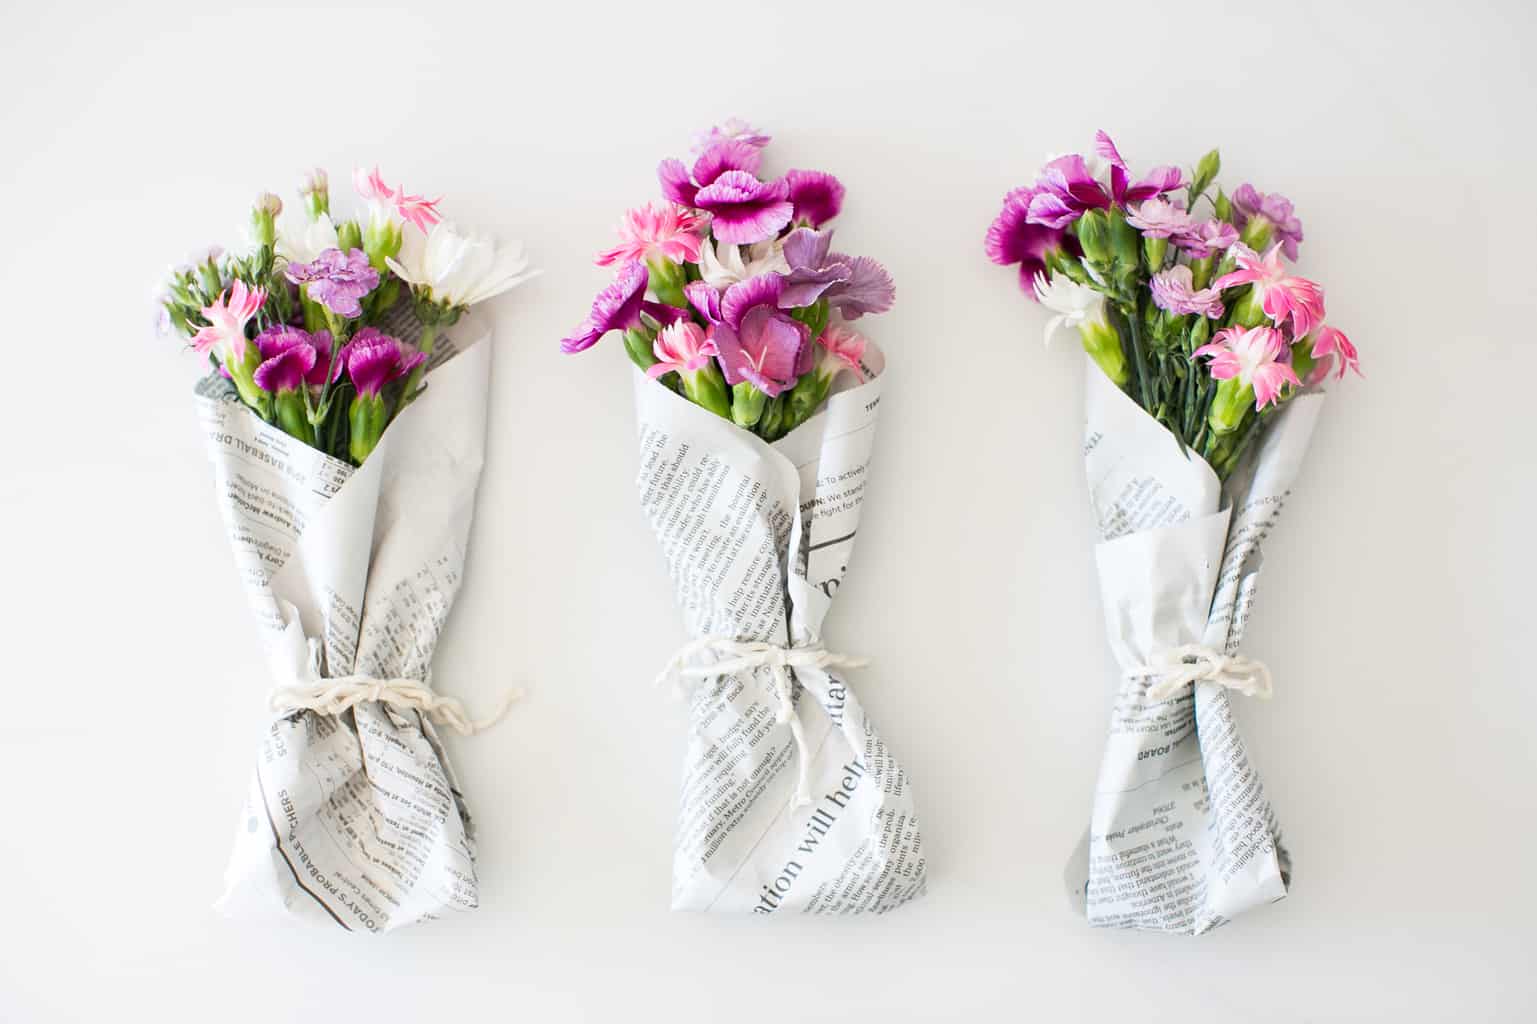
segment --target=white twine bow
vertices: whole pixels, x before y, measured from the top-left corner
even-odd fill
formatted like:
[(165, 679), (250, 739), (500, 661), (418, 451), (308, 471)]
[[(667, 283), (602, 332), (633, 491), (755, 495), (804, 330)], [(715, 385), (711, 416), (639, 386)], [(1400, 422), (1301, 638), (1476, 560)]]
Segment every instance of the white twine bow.
[[(802, 725), (794, 705), (791, 670), (802, 668), (826, 669), (835, 667), (858, 668), (869, 664), (870, 659), (833, 653), (820, 646), (786, 648), (766, 642), (737, 640), (721, 636), (706, 636), (683, 645), (656, 677), (656, 684), (685, 679), (699, 680), (730, 675), (760, 667), (770, 669), (777, 706), (776, 722), (790, 727), (799, 758), (798, 779), (794, 806), (799, 807), (812, 803), (809, 793), (809, 769), (810, 755)], [(714, 654), (719, 659), (701, 664), (689, 664), (703, 654)]]
[(417, 710), (437, 724), (445, 726), (464, 736), (471, 736), (496, 724), (506, 715), (512, 704), (522, 697), (521, 690), (509, 690), (494, 713), (486, 719), (472, 719), (458, 699), (437, 694), (422, 680), (403, 678), (379, 679), (361, 675), (318, 679), (319, 648), (315, 640), (310, 640), (311, 680), (273, 689), (269, 698), (269, 708), (278, 713), (307, 710), (335, 717), (363, 701), (377, 701), (404, 710)]
[(1269, 699), (1272, 694), (1272, 679), (1268, 668), (1259, 662), (1240, 655), (1229, 655), (1201, 644), (1188, 644), (1158, 652), (1147, 663), (1128, 670), (1127, 675), (1132, 678), (1152, 677), (1157, 681), (1147, 689), (1147, 699), (1157, 702), (1170, 699), (1186, 686), (1204, 682), (1234, 690), (1247, 696)]

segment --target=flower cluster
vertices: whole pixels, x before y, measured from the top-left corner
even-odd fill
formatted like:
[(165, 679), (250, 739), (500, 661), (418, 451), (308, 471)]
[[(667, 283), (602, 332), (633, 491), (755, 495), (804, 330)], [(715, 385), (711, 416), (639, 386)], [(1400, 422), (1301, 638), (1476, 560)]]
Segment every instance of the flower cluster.
[(690, 163), (668, 158), (657, 169), (664, 200), (628, 211), (618, 225), (619, 244), (598, 254), (597, 264), (616, 267), (614, 280), (598, 294), (587, 317), (560, 345), (568, 353), (584, 351), (609, 332), (620, 331), (631, 359), (647, 374), (697, 404), (771, 441), (785, 435), (812, 415), (827, 396), (836, 377), (846, 370), (862, 380), (865, 340), (846, 323), (891, 308), (895, 288), (886, 270), (873, 259), (834, 252), (828, 223), (840, 213), (845, 190), (836, 177), (821, 171), (791, 170), (776, 178), (759, 174), (769, 137), (736, 120), (699, 135)]
[[(455, 323), (468, 307), (508, 289), (531, 276), (519, 245), (500, 247), (487, 237), (460, 232), (438, 213), (439, 202), (388, 185), (378, 169), (356, 171), (353, 185), (366, 210), (362, 219), (333, 218), (327, 173), (315, 169), (301, 183), (302, 214), (284, 217), (282, 200), (268, 192), (257, 198), (249, 225), (250, 251), (236, 256), (214, 248), (174, 271), (161, 301), (162, 324), (186, 336), (256, 414), (310, 445), (359, 465), (375, 447), (388, 424), (420, 393), (425, 369), (440, 328)], [(421, 327), (413, 344), (387, 332)], [(402, 308), (407, 291), (412, 308)]]
[(1176, 435), (1182, 446), (1200, 453), (1225, 480), (1266, 420), (1284, 402), (1333, 374), (1360, 373), (1356, 348), (1341, 330), (1326, 325), (1323, 289), (1282, 262), (1296, 259), (1303, 229), (1289, 199), (1243, 184), (1230, 196), (1213, 185), (1221, 164), (1216, 149), (1204, 156), (1191, 173), (1166, 165), (1135, 178), (1110, 137), (1099, 131), (1094, 156), (1072, 154), (1048, 161), (1032, 185), (1010, 191), (986, 237), (986, 254), (999, 265), (1019, 265), (1021, 287), (1054, 314), (1047, 326), (1047, 340), (1064, 327), (1077, 327), (1086, 351), (1112, 380)]

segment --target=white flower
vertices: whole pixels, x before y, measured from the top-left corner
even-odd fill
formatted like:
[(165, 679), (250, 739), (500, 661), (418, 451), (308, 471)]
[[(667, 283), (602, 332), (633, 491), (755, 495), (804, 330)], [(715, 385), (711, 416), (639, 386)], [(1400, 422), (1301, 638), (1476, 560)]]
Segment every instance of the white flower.
[(311, 222), (304, 214), (291, 214), (278, 221), (276, 247), (277, 253), (292, 263), (308, 264), (314, 261), (325, 250), (338, 248), (337, 232), (329, 216), (324, 214)]
[(1034, 291), (1041, 305), (1057, 315), (1049, 320), (1045, 329), (1045, 342), (1049, 345), (1059, 331), (1069, 328), (1094, 327), (1109, 324), (1105, 317), (1103, 296), (1093, 288), (1079, 284), (1061, 274), (1050, 277), (1039, 272), (1034, 278)]
[(387, 259), (388, 266), (419, 294), (424, 294), (437, 304), (450, 308), (468, 307), (499, 294), (525, 281), (537, 273), (529, 269), (521, 243), (514, 242), (500, 248), (490, 237), (474, 234), (461, 234), (449, 221), (439, 221), (425, 237), (417, 231), (405, 232), (398, 259)]
[(779, 241), (772, 239), (751, 245), (745, 262), (740, 246), (722, 243), (711, 244), (708, 240), (702, 243), (700, 251), (700, 270), (702, 279), (718, 290), (723, 290), (733, 284), (769, 272), (788, 273), (789, 269)]

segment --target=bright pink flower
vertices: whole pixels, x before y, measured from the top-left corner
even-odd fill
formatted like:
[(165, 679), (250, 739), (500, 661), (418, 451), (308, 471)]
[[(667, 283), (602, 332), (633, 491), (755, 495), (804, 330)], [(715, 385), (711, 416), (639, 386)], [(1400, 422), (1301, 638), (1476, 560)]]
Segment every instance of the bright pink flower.
[(372, 214), (378, 217), (387, 216), (391, 213), (412, 224), (425, 234), (442, 219), (435, 207), (443, 198), (428, 200), (424, 196), (406, 193), (402, 186), (392, 189), (386, 184), (377, 166), (370, 172), (360, 168), (354, 170), (354, 186), (359, 195), (370, 204)]
[(1337, 371), (1337, 378), (1342, 379), (1348, 369), (1353, 371), (1359, 376), (1364, 376), (1360, 371), (1357, 349), (1344, 333), (1332, 327), (1325, 326), (1318, 330), (1311, 353), (1312, 357), (1320, 362), (1320, 367), (1323, 375), (1327, 375), (1332, 365)]
[(1217, 333), (1212, 342), (1197, 349), (1192, 356), (1207, 358), (1210, 375), (1217, 380), (1239, 379), (1240, 383), (1253, 388), (1257, 410), (1278, 401), (1284, 384), (1302, 386), (1290, 363), (1279, 361), (1289, 352), (1283, 334), (1275, 328), (1260, 326), (1248, 329), (1228, 328)]
[(1281, 243), (1275, 243), (1262, 258), (1243, 244), (1234, 245), (1230, 250), (1240, 268), (1218, 279), (1213, 286), (1220, 290), (1247, 283), (1253, 284), (1265, 312), (1278, 327), (1290, 319), (1293, 336), (1300, 339), (1309, 334), (1325, 317), (1323, 288), (1310, 280), (1289, 274), (1281, 262)]
[(266, 301), (267, 293), (263, 288), (248, 289), (244, 282), (235, 280), (228, 290), (229, 299), (226, 304), (224, 291), (208, 306), (201, 310), (203, 317), (209, 321), (209, 326), (202, 327), (191, 340), (192, 347), (201, 355), (205, 355), (218, 346), (222, 346), (232, 353), (237, 361), (244, 360), (246, 349), (245, 326)]
[(816, 341), (826, 352), (822, 360), (822, 371), (833, 375), (845, 368), (854, 372), (861, 382), (865, 381), (862, 359), (868, 341), (857, 332), (840, 324), (829, 324)]
[(704, 368), (719, 352), (713, 339), (707, 336), (705, 329), (690, 321), (680, 319), (662, 329), (658, 334), (653, 344), (653, 352), (659, 361), (646, 371), (648, 377), (655, 379), (670, 372), (689, 373)]
[(660, 257), (677, 264), (699, 262), (701, 238), (700, 231), (708, 221), (703, 215), (672, 203), (649, 203), (644, 206), (628, 210), (617, 228), (622, 243), (598, 254), (595, 262), (601, 266), (635, 260), (646, 261)]

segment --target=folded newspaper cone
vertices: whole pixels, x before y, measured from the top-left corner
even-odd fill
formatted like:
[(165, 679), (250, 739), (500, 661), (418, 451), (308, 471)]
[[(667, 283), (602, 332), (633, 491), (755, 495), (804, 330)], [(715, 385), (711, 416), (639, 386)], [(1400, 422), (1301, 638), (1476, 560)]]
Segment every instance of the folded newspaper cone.
[(719, 649), (723, 661), (753, 664), (702, 679), (689, 694), (689, 732), (673, 871), (673, 909), (723, 912), (841, 914), (888, 912), (922, 893), (925, 882), (924, 852), (909, 782), (849, 687), (831, 668), (844, 659), (823, 650), (819, 631), (853, 549), (875, 430), (882, 356), (872, 344), (865, 353), (868, 382), (830, 397), (826, 409), (772, 445), (636, 373), (641, 467), (637, 481), (642, 505), (665, 554), (693, 644), (680, 653), (689, 661)]
[[(1093, 925), (1200, 934), (1248, 909), (1286, 896), (1291, 865), (1272, 809), (1234, 721), (1226, 686), (1266, 692), (1269, 678), (1260, 666), (1235, 656), (1245, 628), (1262, 559), (1260, 548), (1288, 497), (1322, 404), (1319, 396), (1303, 395), (1282, 407), (1246, 464), (1222, 487), (1204, 460), (1181, 453), (1173, 436), (1089, 363), (1085, 467), (1103, 541), (1096, 551), (1108, 639), (1122, 671), (1089, 827), (1067, 869), (1068, 891)], [(1149, 689), (1187, 676), (1203, 678), (1162, 702), (1149, 696)], [(1164, 676), (1171, 665), (1192, 671)]]
[[(460, 584), (484, 448), (490, 326), (467, 316), (438, 342), (426, 390), (391, 426), (363, 466), (353, 469), (271, 426), (220, 390), (217, 378), (200, 386), (198, 403), (236, 561), (266, 641), (276, 690), (341, 677), (427, 683), (434, 649)], [(232, 916), (298, 915), (356, 931), (379, 932), (477, 905), (473, 824), (429, 716), (407, 705), (365, 699), (337, 716), (302, 709), (281, 714), (271, 724), (260, 750), (218, 909)], [(421, 328), (404, 312), (388, 332), (413, 342)]]

